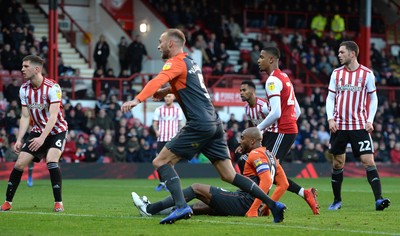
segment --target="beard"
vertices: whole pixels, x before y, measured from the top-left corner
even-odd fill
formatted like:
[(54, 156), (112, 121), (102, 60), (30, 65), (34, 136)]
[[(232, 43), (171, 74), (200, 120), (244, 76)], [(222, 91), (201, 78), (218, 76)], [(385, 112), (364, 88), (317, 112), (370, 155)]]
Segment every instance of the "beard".
[(166, 49), (168, 50), (163, 50), (162, 53), (161, 57), (162, 55), (162, 59), (169, 59), (170, 57), (169, 58), (170, 50)]

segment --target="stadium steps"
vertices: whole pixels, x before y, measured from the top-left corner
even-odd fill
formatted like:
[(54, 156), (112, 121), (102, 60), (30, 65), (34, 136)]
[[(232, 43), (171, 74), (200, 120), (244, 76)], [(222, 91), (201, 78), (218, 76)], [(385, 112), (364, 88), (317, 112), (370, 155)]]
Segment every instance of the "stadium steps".
[[(88, 63), (84, 59), (80, 57), (79, 53), (76, 51), (62, 34), (63, 33), (58, 33), (58, 39), (57, 37), (58, 47), (58, 51), (62, 53), (62, 57), (65, 65), (74, 68), (79, 68), (81, 76), (85, 78), (92, 78), (94, 73), (94, 69), (89, 68)], [(26, 11), (30, 17), (31, 23), (34, 27), (34, 35), (36, 40), (41, 41), (42, 37), (48, 37), (48, 21), (46, 15), (41, 12), (38, 8), (36, 8), (34, 4), (22, 3), (23, 7)]]

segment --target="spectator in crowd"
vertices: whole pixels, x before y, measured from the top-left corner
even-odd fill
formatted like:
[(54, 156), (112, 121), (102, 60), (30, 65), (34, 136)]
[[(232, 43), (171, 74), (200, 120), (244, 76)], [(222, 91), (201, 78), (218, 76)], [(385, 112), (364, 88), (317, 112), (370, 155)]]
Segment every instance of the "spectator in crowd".
[(139, 144), (137, 136), (130, 133), (128, 135), (129, 138), (127, 146), (127, 154), (126, 158), (127, 162), (141, 162), (139, 159), (140, 144)]
[(78, 159), (76, 155), (77, 148), (76, 147), (75, 136), (75, 132), (73, 131), (69, 131), (67, 135), (67, 138), (65, 143), (64, 150), (62, 156), (62, 160), (63, 158), (64, 162), (71, 163), (69, 162), (74, 162)]
[(138, 158), (139, 162), (142, 162), (151, 163), (156, 156), (154, 151), (152, 150), (149, 142), (145, 141), (141, 147), (138, 154)]
[(87, 147), (87, 151), (86, 149), (84, 156), (85, 155), (84, 163), (85, 162), (97, 162), (99, 160), (99, 156), (97, 151), (96, 150), (94, 145), (93, 144), (89, 144)]
[(386, 148), (386, 144), (384, 142), (380, 142), (374, 141), (375, 155), (375, 161), (378, 162), (390, 162), (390, 151)]
[(140, 35), (136, 35), (134, 40), (133, 41), (128, 47), (126, 55), (129, 61), (130, 68), (131, 72), (131, 76), (132, 75), (136, 73), (141, 73), (142, 69), (142, 63), (144, 55), (148, 60), (151, 60), (151, 58), (148, 54), (145, 45), (142, 43)]
[(69, 131), (81, 131), (81, 127), (85, 124), (83, 124), (84, 120), (83, 119), (79, 119), (76, 115), (76, 112), (74, 108), (72, 108), (65, 116), (66, 120), (68, 123), (68, 127)]
[(81, 130), (88, 134), (92, 133), (91, 132), (91, 131), (95, 125), (95, 114), (94, 109), (90, 109), (90, 108), (85, 111), (83, 121), (84, 119), (84, 125)]
[(101, 145), (102, 150), (103, 154), (103, 156), (112, 159), (110, 160), (114, 160), (114, 155), (116, 147), (116, 146), (113, 141), (111, 134), (105, 134)]
[(108, 70), (107, 69), (107, 65), (108, 59), (110, 53), (110, 49), (105, 37), (102, 33), (99, 37), (99, 39), (95, 46), (93, 54), (93, 57), (96, 64), (96, 69), (101, 69), (104, 71)]
[(120, 68), (120, 74), (122, 74), (122, 71), (127, 70), (129, 66), (129, 60), (127, 56), (128, 47), (128, 43), (125, 37), (123, 36), (122, 36), (118, 45), (118, 56)]
[(31, 22), (28, 14), (23, 8), (21, 4), (18, 4), (17, 9), (14, 13), (14, 19), (17, 27), (19, 27), (23, 28), (24, 27), (28, 28)]
[(105, 131), (109, 131), (114, 130), (114, 124), (112, 120), (107, 114), (105, 109), (100, 109), (100, 110), (95, 119), (94, 125), (97, 126), (101, 127), (101, 129)]
[(400, 142), (396, 142), (394, 147), (395, 148), (390, 151), (390, 158), (392, 163), (400, 163)]
[(113, 159), (113, 162), (126, 162), (126, 158), (127, 154), (126, 147), (123, 143), (118, 143), (113, 151), (113, 156), (112, 154)]
[(12, 49), (10, 44), (4, 44), (3, 50), (2, 50), (0, 54), (1, 62), (2, 65), (5, 70), (9, 70), (10, 71), (15, 69), (17, 64), (16, 59), (18, 58)]
[(5, 162), (5, 154), (7, 150), (7, 145), (6, 140), (3, 139), (5, 138), (0, 138), (0, 163)]
[(20, 81), (18, 78), (14, 77), (13, 77), (10, 84), (5, 88), (4, 92), (4, 96), (7, 100), (10, 103), (15, 100), (16, 101), (20, 101), (19, 96), (20, 85)]
[(337, 15), (336, 13), (331, 21), (331, 30), (334, 34), (334, 39), (338, 41), (343, 39), (343, 33), (345, 30), (345, 23), (344, 18), (340, 16), (341, 15), (337, 13)]
[(306, 139), (305, 146), (304, 150), (302, 153), (302, 162), (306, 163), (311, 162), (318, 162), (319, 158), (318, 154), (316, 151), (315, 147), (315, 143), (310, 141), (309, 139)]
[(230, 35), (234, 42), (235, 47), (238, 48), (239, 48), (240, 44), (242, 40), (241, 34), (242, 32), (241, 28), (237, 22), (236, 22), (234, 17), (230, 16), (232, 17), (229, 17), (228, 30), (229, 28)]
[(311, 25), (311, 29), (314, 33), (316, 35), (320, 38), (322, 38), (324, 33), (327, 22), (327, 18), (323, 16), (324, 15), (320, 12), (319, 12), (312, 18)]

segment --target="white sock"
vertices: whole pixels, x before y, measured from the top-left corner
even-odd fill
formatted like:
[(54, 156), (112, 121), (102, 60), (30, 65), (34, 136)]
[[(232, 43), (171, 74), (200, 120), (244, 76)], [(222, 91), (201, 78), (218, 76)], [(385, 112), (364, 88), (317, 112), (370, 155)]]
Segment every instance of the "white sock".
[(302, 197), (303, 199), (304, 197), (304, 188), (301, 188), (299, 192), (298, 191), (298, 195)]

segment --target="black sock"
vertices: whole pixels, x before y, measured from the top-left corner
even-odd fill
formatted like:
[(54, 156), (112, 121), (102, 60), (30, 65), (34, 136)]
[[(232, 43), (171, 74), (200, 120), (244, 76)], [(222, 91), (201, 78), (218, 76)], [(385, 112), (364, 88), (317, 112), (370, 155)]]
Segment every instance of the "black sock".
[(287, 190), (293, 193), (298, 194), (301, 188), (301, 186), (300, 186), (296, 183), (292, 181), (292, 180), (288, 178), (289, 186)]
[[(158, 213), (163, 210), (174, 206), (176, 204), (171, 196), (169, 196), (158, 202), (151, 204), (148, 205), (146, 211), (151, 214), (153, 215)], [(185, 197), (186, 202), (188, 202), (196, 198), (196, 195), (193, 190), (191, 186), (190, 187), (183, 189), (184, 199)]]
[(370, 167), (366, 168), (366, 172), (368, 181), (372, 189), (375, 199), (375, 201), (382, 198), (381, 182), (379, 176), (379, 175), (375, 165)]
[(236, 174), (232, 184), (238, 187), (244, 191), (250, 193), (253, 197), (258, 198), (268, 205), (267, 206), (271, 209), (275, 207), (275, 202), (254, 182), (248, 178), (239, 174)]
[(7, 188), (6, 197), (6, 201), (12, 202), (15, 192), (16, 192), (20, 182), (23, 172), (23, 170), (19, 170), (14, 167), (10, 175)]
[(333, 192), (334, 196), (334, 201), (341, 201), (341, 188), (343, 180), (343, 168), (339, 169), (337, 169), (333, 168), (331, 182)]
[(161, 180), (165, 183), (167, 187), (170, 192), (173, 199), (177, 208), (182, 208), (187, 206), (181, 187), (181, 184), (180, 179), (176, 172), (172, 166), (168, 164), (165, 164), (160, 167), (157, 170)]
[(53, 191), (55, 202), (61, 202), (62, 200), (62, 178), (60, 169), (58, 163), (54, 162), (50, 162), (46, 164), (49, 171), (51, 183)]
[(31, 177), (32, 177), (33, 172), (34, 164), (32, 161), (28, 166), (28, 176)]

